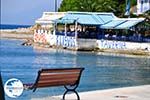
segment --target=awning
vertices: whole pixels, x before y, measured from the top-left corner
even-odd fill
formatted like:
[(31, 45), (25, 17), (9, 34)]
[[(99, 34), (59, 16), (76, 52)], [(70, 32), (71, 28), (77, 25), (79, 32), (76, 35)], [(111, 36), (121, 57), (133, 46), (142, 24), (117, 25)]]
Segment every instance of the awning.
[(113, 29), (117, 26), (125, 22), (127, 20), (111, 20), (111, 21), (101, 26), (100, 27), (100, 28), (107, 29)]
[[(59, 19), (58, 23), (64, 23), (62, 24), (66, 23), (70, 23), (70, 20), (73, 20), (77, 21), (79, 24), (84, 25), (94, 25), (98, 26), (106, 23), (116, 18), (113, 13), (106, 13), (92, 12), (68, 12), (65, 16), (60, 19)], [(75, 21), (71, 21), (73, 22)]]
[(99, 20), (94, 17), (94, 15), (88, 14), (90, 15), (87, 14), (85, 15), (74, 15), (78, 17), (77, 21), (79, 24), (88, 25), (98, 25), (102, 24)]
[(103, 21), (103, 24), (108, 23), (110, 21), (115, 19), (117, 17), (113, 15), (115, 14), (111, 13), (98, 13), (97, 15), (99, 18), (100, 19)]
[(67, 14), (63, 17), (57, 20), (56, 21), (55, 19), (56, 23), (69, 24), (74, 24), (76, 22), (79, 24), (83, 25), (87, 25), (98, 26), (103, 29), (128, 29), (134, 26), (143, 21), (144, 21), (144, 18), (117, 18), (116, 15), (115, 17), (113, 13), (100, 13), (96, 12), (98, 13), (90, 12), (67, 12)]
[(71, 24), (75, 23), (76, 19), (59, 19), (54, 21), (57, 23), (66, 24)]
[(63, 17), (65, 14), (65, 12), (44, 12), (41, 18), (38, 19), (34, 22), (41, 24), (51, 24), (55, 21), (53, 20), (56, 20)]
[(134, 26), (143, 21), (145, 20), (129, 20), (115, 27), (117, 29), (128, 29)]
[(134, 26), (143, 21), (144, 21), (144, 18), (128, 18), (120, 19), (122, 18), (119, 18), (115, 19), (105, 24), (100, 26), (100, 28), (105, 29), (128, 29)]
[(67, 14), (56, 23), (63, 23), (64, 25), (64, 21), (66, 23), (70, 23), (70, 21), (71, 19), (74, 24), (74, 21), (78, 21), (76, 22), (83, 25), (99, 25), (103, 24), (102, 21), (101, 21), (95, 17), (95, 15), (88, 13), (69, 13)]

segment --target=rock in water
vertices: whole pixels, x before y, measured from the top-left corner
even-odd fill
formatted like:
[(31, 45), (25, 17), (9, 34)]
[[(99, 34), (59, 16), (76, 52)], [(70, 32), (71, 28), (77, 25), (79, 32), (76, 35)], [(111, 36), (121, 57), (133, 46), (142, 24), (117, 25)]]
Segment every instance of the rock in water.
[(33, 42), (31, 41), (33, 40), (28, 40), (23, 43), (21, 44), (24, 46), (31, 46)]

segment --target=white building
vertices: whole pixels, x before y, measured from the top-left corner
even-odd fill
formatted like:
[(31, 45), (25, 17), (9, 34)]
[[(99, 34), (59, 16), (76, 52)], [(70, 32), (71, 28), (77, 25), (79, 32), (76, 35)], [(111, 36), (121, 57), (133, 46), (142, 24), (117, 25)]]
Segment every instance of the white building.
[(36, 20), (35, 22), (36, 24), (40, 24), (43, 28), (46, 27), (53, 27), (52, 24), (53, 26), (54, 20), (55, 20), (60, 18), (64, 16), (65, 14), (65, 12), (43, 12), (43, 13), (42, 17)]
[(149, 10), (150, 10), (150, 0), (137, 0), (137, 13), (136, 14), (138, 15), (143, 13)]

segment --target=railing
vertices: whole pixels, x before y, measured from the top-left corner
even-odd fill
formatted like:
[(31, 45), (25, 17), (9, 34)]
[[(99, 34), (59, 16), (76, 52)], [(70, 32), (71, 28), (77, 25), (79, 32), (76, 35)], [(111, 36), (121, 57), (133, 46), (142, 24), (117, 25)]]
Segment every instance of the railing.
[[(75, 36), (75, 32), (68, 32), (67, 31), (66, 36), (70, 36), (74, 37)], [(58, 32), (57, 30), (56, 35), (61, 35), (65, 36), (65, 32)]]
[(110, 36), (106, 34), (107, 35), (99, 35), (98, 39), (102, 39), (111, 40), (124, 41), (137, 42), (150, 42), (150, 38), (148, 37), (142, 37), (128, 36), (118, 36), (114, 35)]

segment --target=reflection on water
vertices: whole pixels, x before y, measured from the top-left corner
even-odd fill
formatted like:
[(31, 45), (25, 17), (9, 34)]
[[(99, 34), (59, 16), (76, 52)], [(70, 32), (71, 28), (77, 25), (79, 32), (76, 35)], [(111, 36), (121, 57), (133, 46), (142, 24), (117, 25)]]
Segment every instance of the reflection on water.
[[(113, 88), (139, 85), (150, 84), (150, 58), (148, 57), (137, 57), (139, 56), (131, 57), (127, 57), (116, 55), (101, 54), (97, 53), (79, 52), (66, 50), (62, 50), (58, 49), (59, 50), (44, 48), (46, 49), (34, 47), (28, 47), (22, 46), (20, 45), (22, 41), (16, 40), (7, 40), (3, 39), (5, 40), (1, 40), (0, 52), (0, 59), (1, 63), (0, 63), (3, 81), (5, 82), (10, 78), (14, 78), (14, 77), (19, 79), (24, 83), (31, 83), (35, 81), (37, 75), (37, 71), (41, 68), (53, 68), (74, 67), (85, 67), (78, 90), (79, 91), (87, 91), (103, 89), (109, 88)], [(20, 97), (16, 99), (20, 100), (25, 100), (29, 99), (33, 97), (41, 97), (45, 96), (61, 94), (64, 92), (64, 88), (56, 87), (57, 88), (53, 87), (51, 88), (47, 88), (39, 89), (34, 93), (31, 92), (33, 91), (24, 91), (23, 95)], [(6, 96), (6, 100), (10, 100), (12, 99)]]

